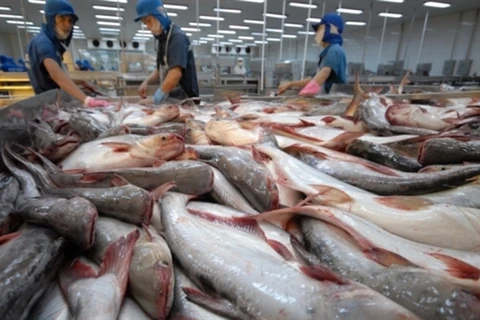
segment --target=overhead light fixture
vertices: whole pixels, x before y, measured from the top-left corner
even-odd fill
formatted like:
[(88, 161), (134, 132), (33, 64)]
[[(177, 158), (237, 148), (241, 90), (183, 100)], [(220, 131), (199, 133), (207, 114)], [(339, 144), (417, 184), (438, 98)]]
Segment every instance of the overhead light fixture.
[(168, 12), (168, 16), (171, 17), (176, 17), (179, 15), (177, 13), (173, 12)]
[(226, 36), (222, 35), (208, 35), (208, 37), (213, 38), (223, 38)]
[(251, 28), (248, 26), (232, 25), (229, 26), (230, 29), (244, 30), (248, 30)]
[(221, 34), (236, 34), (236, 31), (230, 30), (218, 30), (218, 33)]
[(200, 40), (209, 41), (215, 41), (215, 39), (210, 37), (201, 37)]
[(296, 38), (298, 37), (295, 35), (289, 35), (283, 34), (282, 37), (285, 38), (293, 38), (291, 39)]
[(405, 1), (403, 0), (376, 0), (378, 1), (385, 2), (398, 3), (402, 3)]
[(4, 18), (19, 19), (24, 19), (24, 17), (20, 15), (14, 15), (4, 14), (0, 14), (0, 18)]
[(244, 23), (254, 24), (263, 25), (264, 23), (264, 21), (258, 20), (251, 20), (247, 19), (243, 21), (245, 22)]
[(18, 25), (17, 28), (21, 29), (36, 30), (41, 30), (41, 27), (36, 26), (32, 26)]
[(280, 42), (281, 40), (282, 39), (274, 38), (268, 38), (265, 40), (275, 42)]
[(137, 33), (138, 34), (134, 34), (136, 35), (134, 36), (143, 37), (153, 38), (153, 34), (141, 34)]
[(290, 1), (289, 6), (303, 8), (317, 9), (318, 8), (317, 5), (312, 5), (304, 3), (295, 2), (291, 2)]
[(138, 30), (137, 33), (140, 33), (151, 34), (151, 31), (147, 30)]
[(190, 22), (189, 24), (190, 26), (199, 27), (211, 27), (212, 25), (208, 23), (202, 23)]
[(29, 3), (36, 4), (45, 4), (46, 1), (42, 0), (28, 0)]
[(237, 9), (228, 9), (218, 8), (214, 8), (213, 11), (217, 12), (230, 13), (241, 14), (242, 11)]
[(244, 2), (259, 3), (264, 3), (264, 0), (238, 0), (236, 1)]
[(279, 29), (275, 29), (267, 28), (266, 31), (268, 32), (279, 33), (283, 33), (283, 30)]
[(286, 27), (297, 28), (302, 28), (305, 27), (301, 24), (288, 23), (284, 23), (285, 28)]
[(432, 1), (428, 1), (423, 4), (423, 5), (427, 7), (440, 8), (447, 8), (451, 6), (451, 4), (449, 3), (440, 2)]
[(351, 14), (362, 14), (363, 12), (363, 10), (356, 9), (340, 8), (336, 10), (337, 12)]
[[(108, 28), (99, 28), (99, 31), (105, 31), (116, 32), (120, 32), (120, 29)], [(74, 31), (75, 33), (75, 30)]]
[(268, 36), (268, 34), (267, 33), (263, 33), (253, 32), (252, 35), (257, 36)]
[(206, 44), (209, 42), (201, 40), (197, 42), (200, 44)]
[(256, 44), (268, 44), (268, 41), (255, 41)]
[(0, 6), (0, 11), (11, 11), (11, 8), (10, 7)]
[(235, 39), (230, 39), (229, 42), (238, 43), (243, 43), (243, 40)]
[(312, 31), (299, 31), (298, 34), (305, 35), (315, 35), (316, 33)]
[(114, 16), (102, 15), (96, 15), (94, 16), (98, 19), (113, 20), (122, 20), (123, 18), (118, 16)]
[(229, 42), (220, 42), (221, 45), (233, 45), (233, 43)]
[(321, 21), (321, 19), (317, 18), (307, 18), (306, 21), (309, 22), (316, 23), (320, 23)]
[(111, 22), (101, 21), (97, 21), (98, 26), (99, 25), (114, 26), (119, 26), (122, 25), (118, 22)]
[(80, 27), (75, 25), (74, 28), (75, 29), (80, 29)]
[(44, 10), (39, 10), (40, 13), (43, 14), (45, 13)]
[(104, 31), (100, 31), (100, 34), (111, 35), (119, 35), (119, 32)]
[(263, 15), (270, 18), (286, 19), (287, 17), (286, 15), (276, 14), (271, 13), (267, 13)]
[(188, 10), (189, 7), (185, 5), (177, 5), (167, 4), (163, 4), (164, 8), (168, 9), (177, 10)]
[(401, 18), (402, 16), (402, 14), (393, 13), (381, 12), (383, 13), (379, 13), (379, 16), (383, 17), (392, 18)]
[(31, 22), (27, 21), (27, 22), (24, 21), (10, 20), (5, 21), (9, 24), (24, 25), (33, 25), (33, 22)]
[(182, 31), (195, 32), (199, 32), (202, 30), (197, 28), (182, 27), (181, 29)]
[(105, 6), (93, 5), (93, 8), (97, 10), (112, 11), (117, 11), (124, 12), (125, 10), (124, 8), (120, 7), (121, 8)]
[(244, 40), (252, 40), (256, 39), (254, 37), (246, 36), (240, 36), (237, 38)]
[(222, 17), (209, 16), (201, 15), (199, 18), (203, 20), (219, 21), (223, 21), (226, 20)]
[(186, 33), (186, 35), (190, 37), (194, 35), (191, 33)]
[(151, 39), (149, 38), (135, 37), (134, 36), (133, 40), (138, 41), (142, 42), (140, 41), (147, 41)]
[(366, 22), (354, 21), (348, 21), (344, 24), (348, 25), (357, 26), (365, 26), (366, 24)]

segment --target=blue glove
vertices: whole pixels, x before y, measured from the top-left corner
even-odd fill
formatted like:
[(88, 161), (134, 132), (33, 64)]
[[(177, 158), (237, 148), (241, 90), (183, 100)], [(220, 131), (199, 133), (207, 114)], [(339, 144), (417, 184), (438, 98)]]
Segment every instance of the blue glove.
[(166, 99), (168, 95), (160, 88), (158, 89), (157, 89), (153, 96), (153, 100), (154, 104), (159, 104)]

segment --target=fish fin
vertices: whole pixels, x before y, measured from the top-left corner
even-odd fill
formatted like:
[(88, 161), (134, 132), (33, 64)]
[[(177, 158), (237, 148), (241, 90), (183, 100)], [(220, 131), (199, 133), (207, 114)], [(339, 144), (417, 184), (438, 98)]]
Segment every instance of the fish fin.
[(95, 173), (86, 173), (84, 174), (83, 174), (81, 179), (77, 182), (84, 184), (88, 184), (97, 182), (105, 178), (106, 176), (105, 174)]
[(112, 185), (115, 187), (121, 187), (126, 185), (130, 185), (130, 184), (126, 179), (119, 175), (115, 174), (113, 178), (111, 180)]
[(295, 251), (296, 254), (302, 259), (304, 263), (311, 266), (320, 265), (321, 265), (321, 261), (313, 254), (307, 251), (303, 245), (301, 243), (295, 236), (291, 235), (290, 238), (290, 242)]
[(453, 257), (439, 253), (426, 253), (429, 255), (443, 262), (447, 267), (446, 271), (451, 275), (455, 277), (463, 279), (467, 279), (477, 281), (480, 279), (480, 269), (474, 266)]
[(376, 201), (388, 207), (401, 210), (412, 211), (422, 210), (427, 208), (434, 204), (433, 202), (425, 198), (418, 197), (398, 196), (385, 196), (376, 198)]
[(149, 242), (153, 242), (153, 236), (150, 231), (148, 226), (144, 224), (142, 224), (142, 228), (145, 233), (146, 237)]
[(249, 122), (244, 121), (246, 122), (239, 122), (240, 127), (243, 129), (248, 130), (252, 130), (256, 129), (260, 127), (260, 124), (253, 122), (247, 121)]
[(142, 113), (143, 112), (147, 115), (151, 115), (155, 113), (155, 110), (151, 109), (142, 109)]
[(22, 231), (17, 231), (19, 232), (15, 232), (0, 236), (0, 245), (1, 245), (5, 244), (21, 235)]
[(309, 185), (314, 188), (319, 192), (317, 196), (318, 196), (324, 201), (329, 204), (339, 204), (341, 203), (352, 202), (353, 200), (348, 194), (341, 190), (333, 187), (331, 187), (324, 185)]
[(157, 310), (158, 319), (167, 319), (170, 311), (172, 307), (168, 304), (171, 289), (170, 287), (172, 284), (172, 272), (173, 274), (172, 266), (164, 265), (162, 261), (158, 261), (154, 266), (156, 274), (156, 277), (161, 285), (163, 286), (156, 291), (155, 301), (155, 305)]
[(276, 124), (271, 126), (271, 130), (272, 129), (274, 133), (278, 131), (280, 135), (283, 134), (287, 134), (287, 136), (293, 136), (293, 137), (302, 139), (314, 143), (322, 143), (325, 141), (320, 139), (319, 139), (305, 135), (299, 133), (294, 130), (294, 128), (284, 125), (283, 125)]
[(71, 264), (66, 266), (63, 270), (60, 271), (59, 282), (61, 288), (65, 296), (71, 284), (72, 284), (78, 280), (89, 278), (97, 278), (97, 273), (91, 266), (84, 262), (80, 260), (74, 260)]
[(174, 181), (172, 181), (161, 185), (151, 192), (151, 194), (155, 201), (157, 201), (162, 198), (165, 193), (166, 193), (171, 189), (175, 187), (176, 187), (176, 185)]
[(198, 152), (192, 148), (191, 147), (187, 147), (182, 154), (178, 156), (174, 159), (172, 159), (176, 161), (183, 160), (198, 160), (200, 157)]
[(83, 169), (69, 169), (65, 170), (62, 170), (63, 173), (68, 174), (84, 174), (85, 172), (85, 170)]
[(372, 248), (364, 251), (365, 255), (370, 259), (386, 267), (389, 267), (397, 265), (400, 266), (417, 266), (403, 257), (393, 252), (380, 248), (376, 247), (372, 247)]
[(152, 167), (160, 167), (166, 163), (168, 161), (164, 160), (156, 160), (152, 163)]
[(126, 290), (128, 281), (128, 274), (133, 250), (135, 243), (139, 237), (139, 230), (134, 230), (126, 236), (120, 238), (108, 246), (103, 257), (99, 272), (99, 276), (101, 276), (110, 273), (115, 274), (118, 280), (119, 280), (122, 298)]
[(282, 150), (287, 153), (292, 152), (302, 152), (307, 153), (313, 155), (317, 158), (323, 160), (328, 159), (328, 155), (313, 148), (296, 143)]
[(107, 147), (108, 147), (114, 152), (129, 152), (132, 147), (130, 144), (117, 142), (104, 142), (100, 144)]
[(329, 124), (337, 120), (335, 117), (331, 116), (327, 116), (321, 119), (321, 121), (325, 122), (327, 124)]
[(323, 193), (318, 192), (320, 193), (312, 194), (308, 195), (306, 198), (301, 201), (296, 205), (293, 207), (301, 207), (307, 204), (312, 200), (318, 196), (319, 196)]
[(259, 151), (255, 146), (251, 146), (250, 149), (252, 153), (252, 156), (255, 161), (260, 164), (264, 164), (266, 162), (271, 160), (271, 158), (265, 154)]
[(317, 265), (313, 266), (300, 266), (300, 271), (309, 277), (316, 280), (321, 281), (327, 281), (335, 283), (339, 285), (349, 284), (348, 280), (344, 279), (333, 271), (321, 265)]
[(316, 124), (305, 120), (304, 119), (300, 119), (300, 121), (302, 125), (299, 127), (311, 127), (316, 126)]
[(386, 175), (397, 177), (399, 176), (394, 170), (388, 167), (384, 166), (371, 162), (367, 160), (363, 160), (359, 163), (362, 165), (373, 171)]
[(273, 250), (274, 250), (287, 261), (292, 261), (294, 260), (294, 256), (293, 255), (287, 247), (281, 243), (275, 240), (270, 239), (266, 239), (267, 242)]
[(198, 305), (220, 316), (225, 317), (229, 319), (248, 319), (248, 317), (238, 310), (236, 306), (229, 301), (221, 298), (216, 298), (206, 294), (194, 288), (182, 287), (183, 292), (185, 293), (186, 297), (189, 301)]
[(352, 142), (365, 134), (364, 132), (345, 132), (330, 140), (323, 143), (322, 142), (322, 146), (336, 151), (345, 151), (346, 147)]
[(293, 208), (285, 208), (283, 209), (279, 209), (250, 216), (241, 218), (247, 220), (254, 219), (260, 221), (267, 221), (285, 230), (288, 228), (291, 219), (295, 217), (296, 213), (294, 212)]

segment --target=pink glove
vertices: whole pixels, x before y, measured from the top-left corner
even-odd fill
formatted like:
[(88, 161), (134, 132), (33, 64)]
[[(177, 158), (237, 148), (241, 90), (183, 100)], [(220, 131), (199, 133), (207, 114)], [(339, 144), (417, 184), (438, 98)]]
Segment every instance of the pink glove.
[(300, 93), (300, 95), (314, 95), (318, 94), (321, 90), (321, 88), (315, 80), (311, 80), (304, 88)]
[(111, 105), (108, 101), (95, 99), (91, 97), (86, 97), (84, 101), (84, 106), (87, 107), (93, 108), (94, 107), (105, 107)]

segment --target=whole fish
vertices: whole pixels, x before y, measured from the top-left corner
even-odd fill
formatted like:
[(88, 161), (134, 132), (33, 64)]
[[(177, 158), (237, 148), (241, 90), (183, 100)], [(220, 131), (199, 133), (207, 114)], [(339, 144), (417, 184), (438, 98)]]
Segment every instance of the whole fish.
[(321, 172), (309, 166), (297, 159), (276, 148), (264, 145), (256, 146), (258, 151), (268, 156), (272, 161), (278, 176), (277, 183), (313, 196), (312, 201), (317, 204), (328, 205), (345, 210), (366, 219), (392, 233), (410, 240), (447, 248), (470, 251), (477, 251), (480, 245), (480, 212), (476, 209), (437, 204), (421, 197), (391, 196), (378, 196), (340, 181)]
[(20, 192), (20, 185), (17, 179), (13, 176), (4, 172), (0, 172), (0, 203), (4, 203), (15, 204)]
[(175, 319), (207, 320), (225, 320), (227, 319), (216, 314), (211, 312), (204, 308), (188, 300), (187, 296), (184, 291), (184, 288), (191, 289), (200, 290), (185, 274), (181, 267), (176, 264), (174, 265), (175, 281), (175, 291), (174, 301), (171, 313), (170, 318)]
[(255, 128), (245, 128), (241, 126), (246, 124), (230, 120), (210, 120), (205, 127), (205, 133), (209, 139), (221, 145), (228, 146), (246, 146), (264, 142), (270, 140), (274, 142), (275, 138), (267, 131), (259, 126)]
[(18, 217), (29, 222), (51, 228), (60, 235), (71, 241), (81, 250), (89, 249), (93, 244), (95, 240), (95, 228), (98, 215), (97, 210), (93, 204), (87, 200), (79, 197), (75, 197), (68, 200), (67, 199), (51, 198), (27, 199), (19, 203), (15, 211), (10, 214), (14, 217)]
[(23, 198), (37, 198), (41, 196), (41, 195), (37, 188), (35, 180), (31, 174), (27, 171), (23, 170), (19, 168), (12, 162), (7, 153), (5, 148), (1, 148), (1, 153), (3, 164), (7, 167), (10, 172), (17, 180), (20, 184)]
[(192, 146), (194, 150), (198, 152), (200, 159), (221, 171), (226, 178), (244, 195), (254, 209), (261, 212), (269, 209), (267, 208), (277, 208), (279, 203), (278, 190), (274, 180), (267, 168), (255, 161), (252, 155), (248, 151), (235, 148), (230, 148), (214, 146)]
[(476, 140), (466, 141), (465, 142), (450, 138), (436, 138), (427, 140), (422, 146), (418, 160), (422, 165), (445, 164), (455, 164), (467, 162), (480, 162), (480, 141)]
[(69, 309), (68, 304), (60, 288), (59, 284), (55, 281), (48, 290), (37, 303), (30, 313), (29, 316), (30, 319), (45, 320), (68, 320), (72, 319)]
[(69, 120), (69, 124), (70, 128), (74, 131), (81, 137), (82, 141), (91, 141), (99, 137), (100, 135), (108, 130), (108, 127), (93, 117), (86, 111), (79, 111), (71, 116)]
[(350, 236), (342, 230), (320, 220), (309, 218), (301, 220), (302, 229), (307, 248), (323, 263), (334, 271), (350, 279), (364, 284), (413, 312), (423, 319), (450, 319), (452, 314), (457, 319), (473, 319), (480, 313), (480, 300), (464, 291), (459, 287), (454, 285), (444, 278), (421, 268), (397, 265), (400, 261), (393, 255), (385, 254), (378, 263), (368, 257), (371, 253), (363, 251)]
[(134, 245), (139, 236), (138, 231), (133, 231), (126, 236), (119, 239), (110, 245), (105, 252), (98, 274), (94, 267), (80, 260), (75, 260), (61, 269), (59, 275), (60, 285), (75, 319), (93, 319), (98, 318), (116, 320), (118, 316), (127, 287), (128, 277), (128, 270)]
[(347, 109), (348, 105), (348, 103), (341, 102), (337, 102), (326, 106), (318, 106), (314, 107), (309, 111), (305, 113), (305, 116), (310, 116), (329, 115), (335, 115), (339, 116), (344, 114)]
[(125, 297), (117, 319), (118, 320), (150, 320), (151, 318), (146, 314), (145, 313), (136, 302), (129, 297)]
[(378, 144), (358, 139), (349, 144), (346, 149), (346, 153), (389, 167), (406, 172), (418, 172), (422, 167), (416, 159), (403, 155), (385, 145)]
[(49, 179), (46, 172), (38, 165), (29, 162), (25, 159), (9, 149), (10, 154), (27, 168), (34, 177), (39, 187), (42, 191), (43, 195), (55, 197), (66, 198), (80, 197), (90, 201), (97, 209), (100, 214), (113, 217), (135, 224), (149, 223), (151, 219), (154, 196), (144, 189), (128, 184), (120, 187), (108, 188), (59, 188), (52, 183)]
[(64, 238), (60, 237), (54, 232), (44, 228), (29, 225), (22, 229), (18, 234), (12, 235), (10, 240), (0, 246), (0, 318), (7, 320), (27, 319), (29, 312), (45, 291), (53, 281), (62, 261), (67, 242)]
[[(309, 267), (295, 268), (267, 244), (265, 240), (253, 234), (230, 226), (222, 225), (189, 213), (185, 207), (189, 196), (169, 193), (162, 199), (162, 209), (167, 241), (172, 251), (191, 280), (201, 288), (204, 288), (217, 295), (217, 299), (195, 289), (184, 290), (189, 300), (216, 312), (221, 311), (221, 315), (243, 319), (328, 319), (340, 316), (344, 319), (416, 319), (417, 317), (386, 298), (362, 285), (341, 279), (326, 268), (319, 268), (316, 279), (309, 278)], [(215, 242), (215, 250), (206, 249)], [(254, 265), (261, 265), (261, 268), (253, 268)]]
[(34, 122), (29, 123), (35, 149), (39, 152), (44, 155), (52, 161), (56, 161), (61, 159), (76, 149), (79, 144), (79, 138), (72, 136), (65, 136), (55, 133), (47, 123), (42, 122), (38, 123)]
[(176, 134), (180, 136), (185, 137), (186, 133), (186, 125), (179, 123), (165, 123), (155, 126), (148, 126), (128, 125), (128, 129), (132, 135), (141, 135), (145, 136), (158, 134), (165, 133), (169, 133)]
[(176, 118), (180, 115), (180, 108), (176, 105), (169, 105), (154, 109), (141, 109), (133, 110), (122, 122), (123, 125), (131, 125), (152, 126), (156, 126), (163, 123), (168, 122)]
[[(166, 319), (170, 311), (173, 301), (174, 278), (172, 257), (168, 246), (163, 238), (159, 236), (153, 228), (149, 227), (144, 230), (139, 230), (140, 235), (134, 246), (128, 274), (129, 276), (129, 287), (131, 295), (149, 316), (155, 319)], [(109, 245), (121, 237), (135, 230), (138, 230), (135, 226), (124, 223), (115, 219), (105, 218), (100, 218), (96, 232), (97, 240), (92, 250), (94, 259), (98, 263)]]
[(182, 137), (174, 134), (156, 134), (158, 135), (147, 136), (127, 135), (96, 140), (82, 144), (59, 164), (62, 169), (68, 171), (79, 171), (88, 172), (113, 169), (135, 167), (144, 167), (153, 165), (159, 162), (174, 158), (183, 152), (184, 148), (184, 141)]

